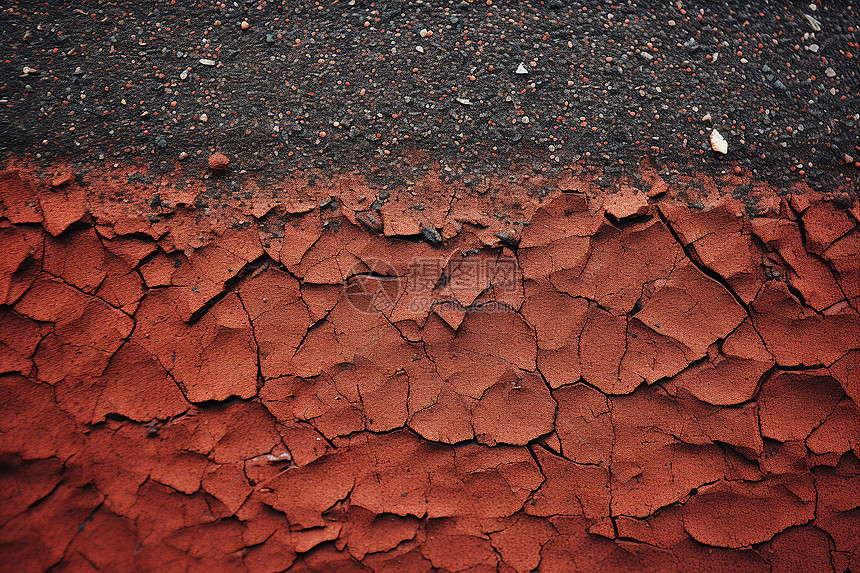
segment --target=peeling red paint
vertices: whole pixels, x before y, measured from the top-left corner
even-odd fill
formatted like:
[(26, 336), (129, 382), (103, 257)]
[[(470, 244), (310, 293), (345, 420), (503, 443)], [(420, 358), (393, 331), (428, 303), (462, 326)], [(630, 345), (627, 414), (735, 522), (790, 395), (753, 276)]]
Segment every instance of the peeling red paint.
[[(0, 554), (20, 570), (477, 571), (842, 571), (860, 569), (860, 272), (858, 210), (798, 186), (783, 198), (765, 184), (731, 176), (668, 180), (646, 165), (605, 192), (596, 183), (599, 173), (570, 172), (556, 181), (520, 172), (466, 186), (431, 173), (408, 188), (379, 190), (356, 174), (328, 178), (308, 173), (280, 183), (243, 180), (246, 194), (227, 192), (221, 179), (178, 171), (148, 179), (132, 167), (75, 174), (67, 165), (41, 171), (22, 163), (0, 173)], [(731, 194), (747, 185), (759, 210), (751, 214)]]

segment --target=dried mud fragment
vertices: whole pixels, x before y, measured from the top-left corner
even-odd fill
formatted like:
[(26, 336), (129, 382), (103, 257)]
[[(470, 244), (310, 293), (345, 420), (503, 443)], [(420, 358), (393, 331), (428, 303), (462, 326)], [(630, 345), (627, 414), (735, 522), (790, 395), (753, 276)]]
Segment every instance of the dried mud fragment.
[[(662, 569), (657, 566), (658, 570), (699, 571), (715, 570), (740, 573), (753, 572), (765, 573), (770, 570), (769, 563), (764, 560), (753, 550), (737, 550), (703, 545), (691, 539), (684, 529), (682, 517), (683, 506), (674, 505), (663, 509), (646, 519), (638, 519), (622, 516), (615, 519), (619, 537), (628, 537), (671, 552), (675, 560), (668, 569)], [(655, 565), (649, 562), (644, 562), (639, 566), (644, 569)]]
[(841, 455), (850, 450), (854, 450), (855, 456), (860, 450), (860, 410), (852, 400), (846, 396), (842, 399), (833, 411), (809, 436), (806, 441), (808, 448), (815, 454), (821, 455), (832, 454)]
[(60, 571), (75, 570), (135, 570), (135, 555), (138, 544), (136, 526), (134, 522), (113, 512), (102, 505), (85, 521), (85, 525), (75, 536), (72, 542), (65, 551), (65, 557), (62, 563), (56, 568)]
[(611, 400), (598, 390), (584, 384), (575, 384), (553, 391), (553, 396), (558, 403), (558, 411), (555, 425), (563, 455), (571, 461), (582, 464), (594, 464), (608, 467), (611, 459), (612, 446), (614, 442), (614, 433), (611, 417)]
[(490, 534), (491, 544), (500, 555), (504, 563), (518, 573), (524, 573), (535, 570), (541, 563), (541, 548), (557, 534), (551, 524), (545, 520), (527, 515), (518, 515), (510, 519), (511, 523), (502, 530), (495, 533)]
[[(319, 227), (313, 230), (307, 226), (313, 223), (312, 217), (309, 222), (290, 234), (285, 234), (285, 242), (281, 250), (281, 260), (286, 264), (289, 271), (306, 282), (317, 284), (340, 284), (349, 276), (351, 271), (361, 265), (361, 261), (354, 253), (359, 252), (371, 241), (371, 237), (359, 227), (343, 220), (336, 220), (334, 225), (330, 224), (325, 230)], [(294, 235), (294, 247), (288, 240)], [(283, 259), (288, 253), (288, 259)]]
[(298, 281), (287, 273), (270, 267), (258, 275), (244, 282), (238, 292), (242, 304), (249, 316), (260, 357), (260, 369), (264, 379), (290, 374), (290, 363), (304, 338), (311, 323), (307, 307), (303, 301)]
[[(445, 446), (422, 443), (405, 434), (399, 434), (395, 440), (382, 441), (376, 451), (386, 454), (379, 468), (379, 481), (366, 471), (358, 483), (352, 499), (377, 512), (386, 511), (391, 513), (421, 515), (426, 512), (429, 517), (473, 516), (482, 519), (501, 518), (510, 516), (520, 509), (530, 493), (544, 480), (532, 458), (523, 449), (504, 446), (489, 448), (476, 445), (466, 445), (455, 449)], [(425, 456), (426, 463), (409, 462), (410, 456)], [(413, 476), (403, 475), (402, 467), (412, 468)]]
[(344, 362), (346, 358), (343, 347), (338, 342), (334, 326), (329, 320), (321, 320), (310, 328), (301, 345), (296, 352), (292, 359), (288, 370), (296, 375), (307, 378), (318, 376), (335, 365)]
[(732, 550), (716, 547), (704, 546), (690, 539), (686, 539), (672, 548), (673, 554), (677, 557), (679, 571), (691, 570), (698, 571), (706, 571), (711, 568), (727, 573), (764, 573), (770, 571), (770, 564), (766, 561), (753, 549), (737, 550)]
[(601, 224), (601, 218), (590, 213), (588, 202), (584, 195), (576, 193), (563, 193), (545, 205), (538, 208), (532, 217), (529, 226), (524, 228), (519, 248), (525, 248), (549, 245), (556, 241), (573, 237), (587, 237), (593, 235)]
[(716, 343), (709, 347), (706, 359), (696, 363), (665, 383), (666, 388), (684, 389), (700, 400), (717, 405), (739, 404), (753, 398), (761, 378), (775, 363), (749, 319), (745, 319), (738, 328), (726, 337), (722, 344)]
[(138, 421), (146, 421), (157, 418), (162, 419), (180, 414), (190, 407), (180, 390), (161, 365), (147, 352), (135, 343), (127, 342), (111, 357), (109, 366), (97, 377), (67, 377), (56, 385), (57, 402), (62, 409), (72, 414), (78, 422), (89, 424), (103, 421), (108, 414), (116, 414)]
[(284, 512), (289, 522), (301, 528), (320, 527), (326, 525), (321, 514), (340, 500), (345, 498), (354, 487), (354, 477), (342, 454), (323, 457), (306, 466), (283, 473), (258, 488), (259, 499), (277, 510)]
[(453, 572), (466, 571), (482, 566), (488, 566), (494, 570), (498, 562), (498, 557), (494, 552), (488, 537), (482, 533), (480, 523), (475, 518), (448, 518), (432, 520), (427, 525), (427, 538), (421, 547), (422, 554), (431, 562), (434, 567)]
[(380, 208), (380, 213), (382, 217), (383, 229), (383, 234), (390, 237), (397, 236), (411, 236), (421, 234), (421, 225), (405, 207), (393, 202), (388, 202)]
[(757, 397), (757, 401), (761, 419), (761, 428), (762, 436), (783, 442), (806, 439), (827, 417), (831, 415), (844, 394), (840, 385), (824, 371), (798, 372), (782, 372), (776, 371), (764, 381)]
[(232, 569), (238, 569), (241, 565), (241, 551), (244, 547), (241, 524), (231, 520), (220, 520), (210, 523), (201, 523), (192, 525), (171, 535), (166, 544), (177, 549), (189, 557), (199, 567), (228, 567)]
[(0, 418), (3, 422), (3, 432), (0, 432), (0, 453), (17, 455), (24, 459), (43, 459), (56, 456), (60, 459), (65, 459), (74, 451), (78, 444), (73, 422), (69, 416), (59, 410), (54, 402), (53, 391), (49, 386), (32, 381), (15, 374), (0, 375), (3, 400), (0, 404)]
[(805, 302), (816, 310), (821, 311), (841, 301), (845, 297), (831, 269), (819, 258), (807, 252), (800, 230), (796, 222), (786, 219), (757, 218), (752, 221), (752, 230), (768, 247), (776, 251), (788, 267), (787, 281), (800, 292)]
[(408, 418), (409, 377), (402, 373), (379, 381), (369, 380), (359, 388), (361, 395), (360, 401), (363, 406), (367, 429), (373, 431), (388, 431), (405, 426)]
[(571, 571), (592, 571), (604, 569), (614, 571), (669, 571), (676, 570), (676, 558), (668, 551), (643, 544), (622, 540), (617, 541), (600, 536), (586, 534), (579, 518), (558, 517), (549, 519), (561, 534), (547, 542), (543, 549), (540, 570), (555, 573)]
[[(124, 426), (111, 420), (91, 434), (85, 442), (80, 461), (86, 463), (95, 486), (112, 500), (111, 505), (113, 510), (127, 516), (138, 502), (138, 491), (150, 479), (185, 494), (192, 494), (200, 488), (200, 481), (207, 464), (206, 456), (196, 452), (175, 450), (176, 443), (164, 443), (162, 437), (153, 441), (142, 426)], [(172, 438), (185, 437), (173, 430), (163, 434)]]
[(301, 297), (308, 309), (309, 315), (313, 323), (321, 321), (337, 304), (343, 293), (343, 289), (342, 285), (324, 285), (300, 284)]
[(14, 563), (23, 570), (34, 571), (45, 571), (61, 561), (69, 545), (78, 533), (80, 526), (104, 500), (104, 496), (90, 487), (79, 488), (65, 483), (58, 486), (55, 492), (30, 510), (17, 516), (0, 528), (0, 546), (8, 563)]
[[(195, 500), (189, 497), (203, 487), (221, 502), (211, 499), (207, 510), (209, 517), (201, 516), (199, 523), (212, 521), (213, 513), (226, 517), (232, 514), (250, 492), (250, 485), (242, 483), (242, 460), (272, 451), (278, 440), (273, 424), (259, 405), (237, 403), (208, 413), (194, 412), (165, 423), (154, 436), (139, 426), (115, 426), (112, 431), (99, 430), (93, 433), (85, 451), (97, 487), (111, 497), (113, 510), (130, 517), (139, 511), (158, 511), (157, 499), (147, 498), (141, 490), (154, 481), (165, 486), (169, 497), (164, 502), (180, 508), (203, 501), (202, 497)], [(153, 523), (153, 527), (170, 531), (172, 515)], [(217, 472), (212, 471), (213, 462), (223, 468)], [(175, 498), (176, 491), (185, 494)]]
[(252, 492), (252, 488), (245, 475), (242, 462), (220, 465), (212, 464), (203, 476), (201, 482), (201, 487), (224, 504), (230, 513), (235, 514)]
[(44, 229), (55, 237), (61, 234), (73, 224), (83, 219), (87, 212), (87, 203), (84, 189), (76, 185), (72, 185), (49, 193), (44, 192), (39, 195), (39, 204), (44, 220), (42, 224)]
[[(348, 494), (352, 504), (376, 513), (438, 517), (474, 516), (480, 518), (506, 517), (513, 514), (542, 479), (528, 454), (497, 448), (488, 449), (477, 446), (455, 451), (448, 447), (424, 443), (408, 433), (397, 432), (380, 436), (364, 435), (354, 438), (349, 449), (338, 451), (297, 469), (289, 470), (261, 485), (261, 500), (286, 513), (289, 521), (302, 527), (319, 527), (325, 524), (321, 514)], [(373, 451), (374, 466), (358, 463), (369, 451)]]
[(347, 573), (369, 573), (369, 569), (356, 560), (350, 555), (340, 551), (332, 544), (322, 544), (305, 554), (298, 557), (296, 561), (295, 569), (301, 571), (306, 571), (310, 573), (325, 573), (332, 570)]
[(464, 398), (451, 388), (443, 383), (437, 383), (430, 387), (435, 391), (432, 396), (424, 397), (429, 403), (425, 405), (421, 402), (410, 400), (410, 410), (409, 427), (425, 439), (451, 444), (474, 439), (474, 430), (471, 419), (471, 407), (475, 400), (471, 398)]
[(857, 541), (860, 536), (860, 508), (825, 518), (816, 520), (816, 526), (828, 533), (834, 544), (835, 550), (831, 554), (835, 570), (856, 569), (860, 564), (860, 548)]
[(131, 267), (136, 267), (144, 258), (157, 249), (157, 244), (139, 239), (135, 237), (125, 237), (119, 236), (107, 239), (102, 236), (102, 243), (107, 251), (115, 256), (120, 258)]
[[(630, 538), (642, 542), (662, 547), (670, 547), (684, 536), (676, 537), (665, 522), (667, 515), (673, 515), (675, 506), (671, 506), (654, 513), (650, 518), (642, 519), (625, 516), (618, 516), (614, 522), (618, 532), (618, 536), (622, 538)], [(667, 533), (664, 529), (670, 529)]]
[(28, 228), (7, 228), (0, 228), (0, 303), (11, 305), (28, 289), (39, 274), (43, 255), (43, 233), (39, 230)]
[(110, 254), (106, 254), (103, 266), (106, 275), (95, 294), (110, 305), (132, 315), (136, 310), (137, 304), (145, 293), (143, 281), (133, 266), (120, 257)]
[(662, 507), (681, 500), (693, 489), (723, 477), (722, 452), (701, 430), (693, 417), (684, 414), (680, 404), (656, 386), (646, 386), (629, 395), (613, 397), (611, 416), (615, 438), (610, 460), (612, 499), (612, 514), (645, 517)]
[(61, 278), (67, 283), (87, 293), (93, 293), (106, 276), (105, 265), (105, 250), (97, 233), (91, 228), (78, 231), (70, 231), (61, 237), (46, 237), (43, 261), (43, 270), (53, 275)]
[[(459, 306), (465, 309), (475, 306), (480, 311), (485, 304), (504, 304), (515, 310), (522, 305), (522, 277), (516, 265), (513, 253), (506, 248), (500, 253), (485, 249), (476, 252), (467, 250), (468, 256), (458, 254), (448, 257), (439, 277), (444, 276), (444, 286), (438, 285), (434, 289), (438, 294), (440, 301), (456, 301)], [(458, 322), (454, 327), (460, 327)]]
[(260, 391), (260, 397), (264, 405), (278, 421), (289, 422), (294, 420), (308, 422), (323, 435), (330, 439), (364, 429), (363, 413), (357, 400), (353, 402), (339, 392), (337, 385), (328, 375), (323, 374), (313, 378), (285, 377), (268, 380)]
[(58, 280), (43, 275), (14, 306), (16, 311), (37, 321), (54, 323), (53, 332), (46, 335), (39, 346), (33, 359), (38, 371), (37, 376), (41, 380), (54, 385), (68, 376), (88, 377), (101, 375), (113, 354), (122, 344), (133, 328), (133, 320), (122, 312), (111, 307), (100, 299), (86, 294)]
[(243, 537), (246, 548), (244, 552), (243, 562), (250, 571), (256, 571), (273, 573), (290, 568), (296, 560), (297, 556), (295, 549), (296, 545), (284, 516), (255, 499), (250, 499), (239, 509), (238, 516), (244, 526)]
[(630, 312), (639, 300), (644, 285), (656, 280), (668, 278), (677, 264), (685, 257), (680, 245), (675, 241), (666, 227), (658, 218), (619, 229), (604, 222), (591, 238), (591, 252), (585, 267), (581, 273), (559, 273), (552, 278), (553, 285), (558, 289), (571, 295), (587, 298), (594, 301), (611, 312), (621, 315)]
[(386, 552), (393, 549), (403, 542), (414, 538), (421, 522), (413, 516), (400, 516), (392, 514), (376, 514), (360, 507), (354, 506), (349, 508), (337, 545), (340, 549), (345, 546), (349, 553), (358, 560), (362, 560), (369, 553)]
[(844, 308), (832, 314), (821, 315), (803, 307), (784, 283), (769, 280), (752, 304), (752, 318), (755, 329), (762, 337), (768, 350), (780, 366), (806, 366), (831, 365), (848, 352), (860, 346), (860, 317), (854, 309)]
[(558, 292), (547, 280), (526, 280), (524, 284), (525, 294), (525, 300), (522, 309), (522, 313), (527, 322), (535, 329), (538, 346), (546, 350), (555, 350), (564, 346), (577, 339), (585, 321), (585, 313), (588, 307), (588, 301), (581, 298), (575, 298), (563, 293)]
[(221, 567), (238, 570), (241, 566), (241, 551), (244, 546), (242, 539), (242, 526), (235, 521), (222, 519), (210, 522), (198, 521), (172, 532), (162, 542), (164, 546), (177, 550), (183, 557), (186, 567), (204, 569)]
[(530, 515), (547, 517), (557, 515), (584, 517), (590, 525), (610, 515), (610, 494), (609, 471), (604, 467), (576, 463), (554, 455), (538, 447), (533, 450), (546, 479), (525, 506), (525, 512)]
[(803, 526), (790, 529), (777, 534), (767, 545), (765, 553), (771, 564), (773, 572), (805, 571), (811, 573), (826, 573), (834, 570), (831, 560), (830, 547), (831, 542), (827, 533), (813, 526)]
[(226, 282), (240, 272), (245, 265), (263, 255), (263, 250), (256, 232), (248, 231), (229, 231), (216, 242), (195, 251), (182, 263), (174, 266), (169, 284), (177, 287), (176, 293), (181, 302), (180, 308), (183, 320), (187, 321), (224, 290)]
[(578, 350), (582, 376), (585, 381), (607, 394), (625, 394), (631, 392), (641, 383), (642, 379), (637, 377), (620, 377), (620, 364), (626, 350), (627, 318), (623, 316), (616, 316), (604, 310), (594, 303), (590, 302), (585, 325), (579, 338)]
[(281, 232), (273, 238), (264, 239), (264, 245), (272, 258), (279, 260), (291, 270), (299, 264), (305, 254), (320, 237), (322, 233), (321, 222), (317, 214), (313, 213), (288, 220), (284, 224)]
[(753, 244), (748, 221), (743, 216), (743, 209), (735, 203), (726, 201), (708, 210), (698, 212), (676, 203), (666, 202), (659, 205), (660, 212), (664, 215), (683, 243), (704, 266), (724, 278), (734, 293), (747, 304), (752, 301), (765, 279), (761, 266), (762, 252)]
[(226, 170), (231, 160), (226, 156), (220, 152), (216, 152), (211, 155), (208, 159), (208, 164), (210, 169), (214, 171), (221, 171)]
[(842, 357), (829, 368), (830, 374), (838, 380), (846, 394), (853, 400), (856, 405), (860, 405), (860, 350), (852, 350)]
[(43, 338), (51, 329), (50, 325), (34, 321), (8, 308), (0, 308), (0, 373), (16, 372), (26, 375), (30, 375), (34, 365), (32, 359), (38, 345)]
[(140, 266), (139, 271), (145, 283), (145, 286), (150, 289), (158, 287), (171, 286), (173, 270), (186, 263), (180, 254), (176, 253), (168, 254), (160, 251), (146, 261)]
[[(406, 407), (406, 394), (403, 387), (404, 382), (409, 383), (412, 376), (412, 365), (424, 356), (421, 345), (406, 341), (400, 331), (380, 314), (362, 314), (342, 300), (329, 316), (331, 323), (325, 322), (313, 329), (296, 356), (302, 358), (304, 349), (313, 350), (317, 357), (314, 362), (330, 372), (338, 392), (359, 410), (367, 407), (363, 404), (364, 396), (378, 407), (373, 411), (391, 420), (397, 419)], [(390, 392), (388, 406), (383, 405), (381, 395)], [(317, 331), (321, 333), (318, 346), (312, 335)], [(334, 347), (331, 342), (333, 338), (337, 342)]]
[(701, 488), (684, 506), (684, 525), (687, 532), (700, 543), (719, 547), (742, 548), (771, 539), (774, 535), (794, 525), (802, 525), (815, 517), (815, 492), (811, 475), (802, 476), (771, 477), (759, 482), (721, 481)]
[(754, 403), (748, 403), (727, 407), (720, 407), (700, 401), (690, 396), (680, 396), (677, 404), (680, 420), (673, 432), (683, 443), (700, 445), (715, 444), (725, 444), (751, 458), (761, 454), (764, 448), (760, 428), (759, 411)]
[(414, 571), (418, 573), (431, 573), (433, 569), (431, 562), (420, 553), (420, 546), (424, 538), (416, 536), (414, 540), (401, 543), (395, 548), (391, 550), (368, 555), (362, 560), (362, 564), (372, 571)]
[(818, 521), (840, 516), (847, 517), (860, 506), (860, 464), (860, 460), (854, 455), (849, 454), (841, 456), (838, 463), (833, 468), (823, 467), (815, 469), (815, 483), (818, 500), (816, 516)]
[(624, 184), (622, 184), (617, 192), (609, 194), (604, 198), (603, 205), (604, 210), (609, 214), (619, 220), (640, 216), (648, 214), (649, 210), (648, 196), (634, 187)]
[[(454, 515), (455, 516), (475, 517), (481, 520), (507, 518), (522, 509), (530, 494), (535, 491), (544, 479), (529, 452), (523, 448), (501, 445), (492, 448), (468, 444), (453, 449), (453, 463), (455, 470), (449, 478), (445, 476), (443, 467), (439, 467), (429, 476), (431, 487), (428, 508), (428, 517)], [(471, 511), (460, 507), (461, 503), (471, 507)]]
[(578, 382), (581, 377), (581, 368), (579, 352), (579, 339), (585, 325), (589, 303), (585, 299), (572, 297), (564, 293), (560, 293), (547, 282), (527, 280), (524, 285), (525, 299), (521, 309), (523, 317), (535, 330), (538, 348), (537, 357), (537, 367), (552, 389)]
[(156, 290), (148, 293), (141, 303), (136, 315), (137, 323), (132, 340), (152, 354), (179, 385), (189, 401), (223, 400), (231, 396), (249, 398), (257, 393), (257, 352), (247, 314), (237, 296), (232, 292), (216, 304), (196, 323), (188, 326), (179, 315), (181, 305), (171, 291)]
[(843, 237), (838, 239), (825, 250), (822, 256), (833, 268), (840, 286), (845, 295), (855, 309), (860, 307), (860, 257), (856, 257), (860, 249), (860, 230), (855, 229)]
[(453, 329), (458, 329), (465, 317), (467, 309), (458, 304), (448, 304), (453, 301), (440, 301), (440, 303), (433, 306), (433, 312), (449, 325)]
[(636, 317), (628, 320), (626, 335), (626, 349), (619, 366), (619, 377), (629, 388), (635, 388), (641, 381), (651, 385), (658, 380), (673, 376), (685, 368), (695, 357), (694, 351), (682, 343), (671, 337), (662, 335), (644, 324)]
[(688, 261), (677, 265), (665, 281), (655, 281), (653, 294), (644, 294), (642, 311), (636, 314), (636, 319), (658, 333), (678, 341), (693, 352), (688, 361), (705, 355), (710, 344), (728, 335), (742, 322), (746, 315), (743, 309), (723, 286), (706, 276)]
[(806, 247), (812, 253), (820, 255), (838, 239), (849, 233), (857, 224), (848, 212), (838, 208), (831, 202), (821, 202), (817, 203), (805, 211), (802, 216), (803, 228), (806, 240)]
[(556, 273), (563, 273), (567, 272), (577, 275), (585, 268), (590, 252), (590, 241), (588, 237), (571, 236), (554, 241), (548, 245), (542, 245), (530, 247), (519, 247), (518, 252), (518, 259), (525, 279), (538, 279), (542, 277), (548, 277), (552, 280)]
[(237, 463), (273, 451), (281, 442), (274, 420), (266, 409), (257, 400), (247, 402), (235, 401), (219, 404), (177, 420), (175, 426), (176, 430), (188, 434), (189, 442), (185, 449), (207, 455), (217, 464), (228, 464)]
[(42, 223), (41, 209), (39, 207), (39, 195), (29, 179), (17, 169), (0, 171), (0, 215), (14, 224), (29, 223)]
[(11, 519), (23, 513), (36, 503), (51, 494), (62, 480), (63, 465), (59, 459), (55, 457), (26, 461), (6, 451), (0, 459), (0, 521), (0, 528)]
[(491, 446), (501, 443), (524, 445), (542, 435), (552, 431), (556, 412), (556, 404), (542, 379), (538, 375), (528, 374), (521, 377), (514, 375), (501, 380), (486, 390), (474, 407), (473, 425), (477, 441)]
[[(470, 400), (479, 400), (490, 387), (508, 377), (512, 366), (522, 371), (534, 371), (536, 350), (532, 331), (519, 314), (508, 312), (494, 313), (469, 313), (461, 326), (453, 337), (449, 334), (450, 330), (440, 319), (431, 317), (422, 332), (425, 350), (444, 389), (439, 398), (440, 406), (445, 399), (453, 408), (462, 403), (468, 413)], [(465, 418), (469, 433), (460, 439), (472, 438), (472, 431), (468, 423), (470, 417), (467, 413)], [(420, 410), (427, 406), (423, 404), (414, 406)], [(432, 396), (428, 394), (427, 399), (432, 400)]]

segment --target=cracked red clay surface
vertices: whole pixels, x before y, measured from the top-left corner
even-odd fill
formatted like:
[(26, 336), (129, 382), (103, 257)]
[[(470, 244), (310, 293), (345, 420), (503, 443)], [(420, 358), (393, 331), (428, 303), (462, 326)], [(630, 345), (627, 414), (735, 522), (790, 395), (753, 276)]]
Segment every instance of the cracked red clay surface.
[(221, 179), (183, 170), (153, 177), (126, 165), (74, 173), (64, 164), (46, 169), (12, 161), (0, 175), (0, 557), (15, 571), (713, 571), (860, 571), (860, 206), (840, 190), (824, 196), (800, 185), (777, 191), (741, 173), (667, 181), (646, 165), (602, 192), (584, 169), (553, 180), (517, 171), (473, 183), (446, 182), (434, 171), (402, 190), (374, 188), (358, 175), (296, 177), (281, 182), (245, 180), (240, 192)]

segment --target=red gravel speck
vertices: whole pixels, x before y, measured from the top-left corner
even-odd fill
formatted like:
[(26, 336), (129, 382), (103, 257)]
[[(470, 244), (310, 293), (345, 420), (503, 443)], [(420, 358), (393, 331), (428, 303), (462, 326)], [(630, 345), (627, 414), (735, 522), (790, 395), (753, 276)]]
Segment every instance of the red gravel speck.
[(208, 162), (209, 168), (216, 171), (220, 171), (225, 170), (229, 165), (230, 159), (226, 156), (218, 151), (210, 156)]

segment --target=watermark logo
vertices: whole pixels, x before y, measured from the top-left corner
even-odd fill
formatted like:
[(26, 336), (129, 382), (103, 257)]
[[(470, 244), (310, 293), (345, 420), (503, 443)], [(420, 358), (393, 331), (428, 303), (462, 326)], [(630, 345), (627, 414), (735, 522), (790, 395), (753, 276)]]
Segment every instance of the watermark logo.
[[(437, 307), (454, 310), (489, 312), (511, 311), (505, 300), (521, 288), (522, 277), (516, 259), (512, 257), (481, 257), (476, 255), (464, 256), (447, 259), (420, 257), (411, 260), (405, 273), (400, 274), (390, 262), (378, 259), (358, 263), (350, 270), (344, 283), (344, 295), (349, 304), (362, 313), (388, 312), (394, 309), (403, 297), (403, 307), (413, 312), (425, 312)], [(473, 299), (490, 287), (495, 299), (485, 300), (480, 304), (472, 305)]]
[(395, 306), (402, 291), (403, 278), (398, 275), (396, 269), (388, 261), (374, 259), (361, 263), (357, 263), (349, 272), (343, 285), (345, 299), (352, 307), (363, 313), (390, 312)]

